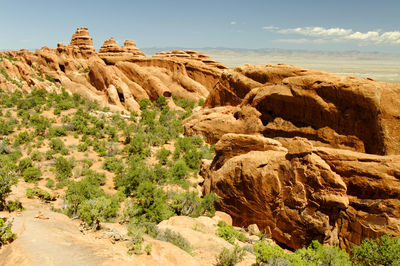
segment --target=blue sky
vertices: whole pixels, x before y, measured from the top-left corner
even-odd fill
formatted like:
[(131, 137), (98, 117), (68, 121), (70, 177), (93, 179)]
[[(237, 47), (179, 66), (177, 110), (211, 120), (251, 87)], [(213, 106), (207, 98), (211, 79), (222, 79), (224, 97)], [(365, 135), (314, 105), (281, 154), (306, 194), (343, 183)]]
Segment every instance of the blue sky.
[(273, 48), (319, 50), (352, 50), (390, 52), (400, 53), (400, 0), (394, 0), (337, 0), (333, 1), (321, 0), (287, 0), (283, 1), (239, 0), (201, 0), (193, 1), (187, 0), (123, 1), (119, 0), (75, 1), (46, 0), (40, 1), (2, 0), (0, 6), (1, 10), (0, 23), (0, 50), (25, 48), (32, 49), (44, 46), (56, 47), (57, 42), (68, 42), (77, 27), (88, 27), (96, 48), (99, 48), (106, 39), (113, 37), (121, 43), (126, 39), (134, 40), (139, 48), (152, 47), (181, 47), (192, 48), (215, 47), (242, 48)]

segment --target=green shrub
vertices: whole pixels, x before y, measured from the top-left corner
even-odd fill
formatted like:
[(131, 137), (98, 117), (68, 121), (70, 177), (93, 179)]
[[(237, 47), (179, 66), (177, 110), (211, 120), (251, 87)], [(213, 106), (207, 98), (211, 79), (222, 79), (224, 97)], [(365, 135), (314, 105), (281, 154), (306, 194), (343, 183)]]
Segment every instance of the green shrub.
[(14, 131), (15, 123), (10, 120), (6, 120), (0, 119), (0, 135), (8, 135), (10, 134)]
[(233, 266), (242, 261), (245, 254), (245, 252), (244, 248), (240, 248), (237, 244), (231, 251), (227, 248), (223, 248), (221, 252), (217, 257), (217, 261), (216, 266)]
[(31, 159), (32, 158), (26, 157), (28, 158), (24, 158), (20, 160), (18, 167), (19, 170), (22, 174), (24, 171), (24, 170), (30, 167), (33, 167), (33, 163)]
[(104, 185), (106, 181), (106, 177), (104, 173), (99, 173), (91, 169), (84, 169), (82, 172), (82, 173), (90, 182), (99, 186), (100, 186)]
[(86, 143), (81, 143), (79, 144), (78, 144), (77, 148), (79, 152), (84, 152), (88, 150), (88, 146), (90, 146)]
[(150, 255), (152, 251), (152, 245), (153, 244), (149, 243), (145, 246), (145, 249), (144, 249), (147, 255)]
[(283, 249), (278, 246), (265, 241), (259, 241), (254, 244), (254, 250), (256, 257), (256, 259), (257, 263), (261, 264), (262, 263), (266, 263), (270, 265), (292, 265), (291, 260), (291, 255), (287, 253), (285, 253)]
[(167, 102), (166, 97), (162, 96), (159, 96), (157, 100), (157, 106), (161, 109), (167, 108)]
[(192, 249), (193, 249), (188, 241), (178, 233), (170, 230), (171, 229), (166, 229), (163, 234), (163, 237), (159, 240), (163, 240), (171, 243), (177, 246), (188, 253), (192, 255)]
[(146, 229), (143, 227), (133, 225), (129, 225), (128, 227), (128, 231), (129, 239), (127, 245), (129, 254), (136, 254), (138, 255), (143, 253), (142, 246), (142, 245), (144, 241), (143, 236), (145, 232)]
[(66, 203), (65, 212), (69, 217), (74, 216), (78, 214), (78, 209), (80, 204), (87, 200), (91, 199), (98, 198), (105, 196), (105, 192), (96, 184), (90, 179), (85, 178), (79, 182), (72, 182), (68, 187), (64, 195), (64, 199)]
[(22, 211), (24, 209), (21, 202), (18, 200), (14, 200), (16, 201), (8, 201), (7, 204), (7, 210), (10, 212), (18, 211)]
[(222, 221), (221, 221), (217, 223), (218, 227), (216, 234), (220, 237), (224, 239), (229, 242), (229, 243), (234, 244), (236, 239), (237, 239), (242, 242), (246, 242), (248, 240), (247, 239), (244, 234), (234, 229), (233, 226), (231, 226)]
[(141, 110), (143, 110), (141, 111), (145, 110), (152, 105), (150, 100), (147, 98), (143, 98), (138, 102), (140, 109)]
[(181, 160), (177, 160), (179, 161), (176, 161), (171, 169), (171, 171), (172, 177), (176, 179), (177, 180), (182, 180), (186, 178), (189, 172), (189, 169), (186, 164), (185, 161)]
[(114, 200), (109, 197), (103, 196), (97, 198), (92, 198), (84, 201), (79, 205), (78, 210), (78, 215), (86, 224), (94, 229), (100, 229), (100, 222), (105, 222), (117, 216), (119, 208), (119, 204), (118, 201)]
[(53, 189), (55, 184), (55, 181), (53, 179), (49, 178), (47, 178), (47, 181), (45, 185), (47, 188)]
[(64, 143), (61, 139), (57, 138), (56, 139), (52, 139), (49, 143), (49, 147), (56, 153), (58, 153), (62, 151), (62, 149), (66, 148)]
[(40, 151), (37, 150), (33, 151), (30, 155), (31, 159), (34, 161), (41, 161), (43, 157), (43, 155)]
[(55, 152), (51, 150), (47, 150), (49, 151), (46, 151), (45, 155), (45, 159), (48, 160), (54, 159), (53, 158), (53, 154), (54, 156)]
[(318, 240), (313, 240), (311, 244), (307, 248), (303, 248), (296, 251), (292, 256), (292, 261), (300, 261), (305, 264), (310, 265), (335, 265), (340, 266), (351, 265), (350, 257), (347, 252), (335, 246), (324, 246), (317, 241)]
[(400, 241), (398, 238), (389, 236), (390, 235), (385, 235), (381, 237), (376, 239), (367, 239), (363, 240), (360, 246), (356, 246), (351, 249), (353, 255), (352, 260), (357, 263), (360, 263), (364, 265), (400, 265)]
[(171, 154), (171, 151), (168, 150), (164, 148), (161, 148), (156, 154), (156, 158), (158, 159), (159, 163), (163, 165), (167, 164), (169, 155)]
[(167, 196), (162, 190), (157, 188), (155, 185), (148, 181), (144, 181), (138, 185), (136, 193), (136, 198), (129, 203), (125, 211), (125, 216), (130, 218), (134, 223), (147, 222), (153, 222), (158, 223), (171, 217), (173, 213), (170, 209), (166, 201)]
[(324, 246), (315, 240), (306, 248), (299, 249), (293, 253), (287, 253), (280, 247), (262, 240), (255, 243), (254, 246), (255, 255), (258, 263), (267, 263), (270, 265), (334, 265), (341, 266), (352, 265), (348, 254), (343, 250), (334, 246)]
[(61, 127), (50, 127), (49, 130), (48, 136), (49, 138), (56, 137), (67, 136), (68, 134), (67, 130), (65, 128)]
[(42, 175), (40, 169), (33, 167), (27, 167), (23, 172), (23, 177), (25, 182), (35, 182), (39, 180)]
[(1, 218), (0, 219), (0, 247), (9, 243), (10, 243), (16, 239), (16, 234), (12, 233), (12, 223), (11, 221), (5, 222), (5, 220)]
[(56, 159), (56, 178), (60, 181), (65, 179), (71, 176), (72, 174), (72, 170), (74, 166), (74, 165), (72, 160), (68, 160), (62, 156), (61, 156)]
[[(11, 190), (11, 186), (15, 185), (18, 181), (17, 177), (13, 174), (13, 172), (10, 168), (12, 167), (6, 164), (12, 164), (12, 163), (9, 159), (9, 157), (0, 156), (0, 211), (4, 209), (5, 206), (6, 208), (6, 200), (5, 202), (6, 197), (10, 194)], [(7, 158), (8, 160), (7, 162), (2, 158)]]
[(109, 157), (108, 159), (107, 157), (102, 166), (102, 168), (116, 174), (121, 173), (124, 168), (124, 166), (121, 159), (113, 157)]
[(99, 156), (103, 157), (107, 155), (106, 142), (102, 141), (94, 141), (93, 144), (93, 149)]
[(47, 191), (37, 188), (27, 188), (26, 190), (26, 194), (27, 198), (32, 198), (37, 197), (40, 199), (47, 201), (52, 201), (56, 199)]
[(178, 193), (173, 196), (173, 202), (170, 204), (175, 213), (180, 216), (184, 216), (197, 217), (207, 215), (205, 216), (213, 217), (215, 214), (215, 210), (214, 203), (219, 198), (213, 193), (207, 195), (203, 198), (199, 197), (197, 192), (193, 191), (193, 192)]
[(28, 143), (32, 140), (32, 136), (30, 136), (28, 132), (24, 131), (25, 132), (20, 132), (16, 137), (14, 141), (14, 146), (17, 147), (22, 144), (24, 144)]
[(134, 159), (128, 166), (125, 171), (118, 174), (114, 177), (114, 183), (116, 187), (122, 191), (127, 195), (131, 195), (135, 193), (137, 188), (141, 182), (147, 181), (152, 179), (153, 172), (151, 170), (146, 164), (146, 163), (139, 158), (136, 162)]

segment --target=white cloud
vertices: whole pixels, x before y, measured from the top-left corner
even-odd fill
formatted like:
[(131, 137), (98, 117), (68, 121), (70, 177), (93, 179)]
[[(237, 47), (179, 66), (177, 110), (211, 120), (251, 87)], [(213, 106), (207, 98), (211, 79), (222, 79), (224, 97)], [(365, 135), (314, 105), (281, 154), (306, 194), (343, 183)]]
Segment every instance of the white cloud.
[(232, 25), (236, 25), (238, 23), (235, 21), (231, 21), (230, 24)]
[(375, 44), (400, 44), (400, 31), (383, 32), (379, 30), (364, 32), (356, 32), (351, 29), (337, 28), (311, 27), (303, 27), (282, 29), (274, 26), (266, 26), (262, 29), (276, 32), (283, 35), (300, 35), (312, 38), (288, 39), (279, 39), (279, 41), (284, 42), (289, 42), (306, 43), (304, 42), (321, 43), (331, 41), (339, 42), (350, 41), (356, 41), (362, 44), (372, 43)]
[(351, 33), (353, 31), (349, 29), (335, 28), (331, 28), (327, 29), (322, 27), (305, 27), (303, 28), (282, 29), (278, 30), (278, 32), (282, 34), (298, 34), (307, 36), (320, 37), (341, 36), (345, 36)]
[(279, 30), (279, 28), (274, 26), (266, 26), (262, 28), (265, 30), (273, 30), (271, 31), (275, 30)]

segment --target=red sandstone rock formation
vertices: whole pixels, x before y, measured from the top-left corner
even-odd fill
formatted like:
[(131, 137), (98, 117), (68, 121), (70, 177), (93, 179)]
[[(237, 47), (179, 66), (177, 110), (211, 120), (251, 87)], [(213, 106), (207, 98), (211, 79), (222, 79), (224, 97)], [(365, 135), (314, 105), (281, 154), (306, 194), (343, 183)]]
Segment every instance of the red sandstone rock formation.
[(219, 208), (232, 216), (234, 225), (247, 226), (255, 223), (263, 230), (270, 232), (275, 240), (292, 248), (299, 248), (316, 239), (324, 243), (339, 245), (343, 248), (348, 248), (355, 244), (359, 244), (365, 237), (378, 237), (387, 233), (400, 236), (400, 178), (400, 156), (386, 156), (370, 155), (344, 150), (313, 146), (307, 139), (294, 138), (282, 145), (277, 141), (260, 136), (237, 134), (226, 134), (215, 144), (216, 156), (211, 164), (203, 164), (201, 174), (205, 178), (204, 185), (205, 193), (214, 192), (220, 196)]
[[(156, 101), (159, 96), (169, 97), (173, 95), (186, 98), (196, 102), (200, 99), (205, 99), (219, 79), (222, 72), (218, 63), (204, 63), (198, 58), (209, 58), (194, 51), (189, 52), (191, 58), (182, 61), (178, 57), (158, 58), (145, 58), (144, 53), (139, 50), (133, 41), (125, 41), (124, 46), (119, 46), (113, 38), (106, 41), (97, 54), (95, 51), (87, 28), (78, 28), (69, 45), (57, 44), (57, 49), (50, 49), (45, 47), (32, 53), (26, 50), (5, 52), (1, 54), (14, 57), (17, 61), (4, 60), (0, 61), (0, 66), (8, 76), (0, 76), (0, 86), (7, 90), (21, 89), (29, 92), (33, 86), (50, 91), (59, 91), (61, 86), (71, 93), (77, 93), (87, 99), (98, 101), (101, 106), (108, 106), (115, 111), (132, 110), (140, 112), (137, 101), (143, 98), (149, 98)], [(168, 100), (170, 108), (176, 108), (172, 100)]]
[(90, 56), (94, 54), (95, 54), (95, 48), (94, 50), (92, 39), (89, 34), (88, 28), (78, 28), (73, 36), (70, 45), (73, 47), (78, 47), (82, 54), (86, 56)]
[[(363, 152), (379, 154), (400, 154), (400, 135), (398, 130), (400, 126), (400, 110), (395, 106), (400, 106), (400, 85), (385, 83), (359, 78), (341, 76), (284, 65), (270, 66), (251, 66), (247, 65), (235, 69), (232, 73), (225, 72), (220, 80), (211, 92), (204, 105), (210, 108), (220, 106), (232, 105), (241, 108), (251, 106), (261, 113), (260, 120), (265, 127), (258, 132), (267, 137), (278, 138), (291, 138), (295, 136), (302, 136), (312, 140), (315, 145), (349, 149)], [(195, 126), (190, 130), (195, 133), (197, 128), (203, 127), (202, 122), (190, 121)], [(208, 120), (208, 124), (214, 124)]]

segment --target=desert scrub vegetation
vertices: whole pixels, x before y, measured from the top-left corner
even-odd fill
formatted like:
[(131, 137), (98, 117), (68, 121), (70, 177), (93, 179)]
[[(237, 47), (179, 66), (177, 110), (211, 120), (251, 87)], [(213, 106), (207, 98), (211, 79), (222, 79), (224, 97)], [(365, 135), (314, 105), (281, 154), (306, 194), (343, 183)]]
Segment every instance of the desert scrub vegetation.
[[(183, 109), (178, 111), (168, 109), (166, 97), (160, 97), (154, 104), (148, 99), (142, 99), (139, 103), (141, 113), (132, 112), (124, 116), (120, 113), (112, 113), (106, 108), (101, 109), (96, 102), (83, 101), (78, 95), (71, 95), (59, 86), (60, 93), (51, 93), (35, 89), (29, 93), (0, 91), (0, 132), (5, 138), (0, 147), (1, 156), (7, 163), (1, 163), (0, 182), (0, 202), (3, 209), (7, 208), (6, 198), (17, 181), (34, 183), (34, 187), (26, 189), (26, 196), (33, 199), (38, 198), (48, 203), (55, 199), (53, 195), (61, 194), (61, 198), (64, 202), (62, 212), (72, 218), (78, 218), (90, 229), (98, 229), (102, 223), (118, 221), (140, 227), (148, 223), (156, 224), (175, 215), (184, 215), (195, 217), (203, 215), (211, 216), (215, 214), (214, 202), (218, 199), (216, 195), (212, 194), (202, 197), (189, 189), (195, 186), (201, 160), (205, 158), (212, 159), (214, 151), (199, 137), (191, 137), (183, 136), (182, 120), (191, 114), (191, 110), (196, 104), (186, 100), (175, 98), (176, 103)], [(158, 239), (171, 242), (190, 252), (188, 245), (181, 237), (169, 231), (152, 234)], [(58, 82), (41, 74), (40, 76), (51, 82)], [(151, 252), (149, 246), (146, 252)], [(171, 190), (175, 186), (177, 191)]]
[(223, 249), (219, 254), (217, 257), (217, 261), (216, 266), (233, 266), (242, 261), (246, 253), (244, 248), (242, 248), (237, 245), (235, 245), (233, 249), (229, 250), (228, 248), (223, 248)]
[(0, 247), (7, 244), (12, 242), (13, 241), (17, 238), (16, 234), (13, 233), (11, 229), (12, 225), (12, 221), (5, 221), (4, 219), (0, 218)]
[(221, 221), (217, 223), (218, 228), (216, 234), (227, 241), (231, 244), (235, 244), (236, 239), (242, 242), (246, 242), (247, 240), (246, 236), (242, 233), (233, 228), (233, 226), (231, 226), (222, 221)]

